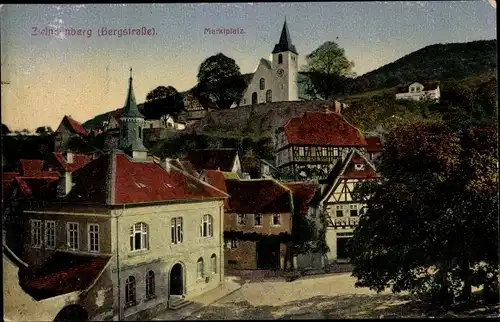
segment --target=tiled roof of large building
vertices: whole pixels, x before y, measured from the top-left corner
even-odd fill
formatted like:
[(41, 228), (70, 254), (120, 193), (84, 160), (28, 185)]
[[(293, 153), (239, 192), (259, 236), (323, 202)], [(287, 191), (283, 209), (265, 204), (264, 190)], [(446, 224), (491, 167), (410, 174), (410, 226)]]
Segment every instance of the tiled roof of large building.
[(69, 116), (65, 115), (62, 122), (66, 122), (66, 124), (68, 124), (70, 129), (75, 133), (77, 134), (86, 136), (88, 134), (86, 130), (83, 128), (82, 124), (75, 120)]
[[(215, 170), (203, 170), (203, 174), (202, 176), (205, 181), (206, 182), (211, 185), (224, 192), (227, 193), (226, 179), (223, 172)], [(225, 211), (227, 212), (230, 210), (230, 206), (227, 198), (224, 202)]]
[(34, 167), (24, 173), (14, 172), (7, 172), (3, 173), (2, 182), (3, 191), (2, 194), (2, 200), (6, 200), (12, 192), (14, 187), (19, 187), (19, 193), (16, 197), (33, 197), (41, 199), (55, 197), (57, 190), (57, 184), (60, 178), (59, 173), (54, 171), (43, 171), (39, 170), (39, 162), (30, 163), (25, 161), (41, 161), (39, 160), (23, 160), (22, 165), (34, 165)]
[(230, 212), (244, 214), (267, 213), (287, 213), (292, 211), (292, 204), (291, 191), (285, 186), (272, 179), (258, 179), (254, 180), (226, 180), (227, 191), (230, 196), (229, 201)]
[(289, 144), (296, 145), (334, 146), (366, 146), (367, 144), (363, 136), (358, 129), (353, 126), (343, 119), (339, 114), (332, 112), (306, 112), (303, 116), (290, 119), (284, 126), (284, 131)]
[(110, 205), (115, 205), (187, 200), (209, 200), (226, 198), (226, 194), (203, 182), (197, 178), (171, 165), (166, 169), (152, 160), (139, 161), (131, 159), (121, 151), (115, 150), (92, 161), (77, 172), (75, 185), (65, 199), (68, 202), (76, 203), (80, 202)]
[(187, 158), (193, 165), (196, 169), (201, 170), (217, 170), (231, 172), (234, 164), (235, 159), (238, 154), (237, 150), (233, 149), (205, 149), (201, 150), (196, 150), (189, 152)]
[(44, 160), (19, 159), (20, 165), (20, 170), (23, 176), (35, 176), (39, 175), (42, 171), (42, 169), (44, 164)]
[(78, 254), (73, 254), (56, 251), (41, 268), (34, 270), (29, 269), (25, 271), (21, 284), (24, 290), (34, 298), (40, 300), (77, 291), (81, 291), (87, 289), (96, 279), (105, 268), (111, 257), (112, 256), (97, 256)]
[(366, 143), (367, 141), (367, 146), (366, 148), (368, 153), (374, 153), (381, 152), (382, 150), (382, 146), (380, 137), (365, 137)]
[(309, 203), (311, 202), (318, 191), (318, 184), (313, 183), (295, 182), (290, 182), (285, 185), (292, 191), (294, 203), (294, 206), (300, 209), (300, 213), (304, 216), (308, 214)]

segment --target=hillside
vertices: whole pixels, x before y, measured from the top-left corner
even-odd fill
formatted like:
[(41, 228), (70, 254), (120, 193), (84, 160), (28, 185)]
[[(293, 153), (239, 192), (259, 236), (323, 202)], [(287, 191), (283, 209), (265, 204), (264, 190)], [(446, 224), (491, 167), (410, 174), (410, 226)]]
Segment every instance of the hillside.
[(398, 85), (420, 79), (433, 80), (458, 79), (489, 72), (496, 72), (497, 66), (497, 39), (492, 40), (485, 40), (462, 43), (437, 44), (428, 46), (407, 55), (389, 64), (383, 66), (373, 71), (367, 73), (354, 79), (355, 92), (359, 93), (394, 87)]

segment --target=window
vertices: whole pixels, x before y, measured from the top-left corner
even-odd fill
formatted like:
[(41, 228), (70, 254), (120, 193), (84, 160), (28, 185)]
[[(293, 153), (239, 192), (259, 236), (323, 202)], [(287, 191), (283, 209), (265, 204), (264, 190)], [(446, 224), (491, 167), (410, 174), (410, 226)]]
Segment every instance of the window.
[(125, 288), (125, 297), (126, 307), (130, 307), (136, 305), (136, 284), (135, 277), (131, 276), (129, 276), (126, 281)]
[(283, 56), (284, 55), (280, 54), (278, 56), (278, 64), (282, 64), (283, 62)]
[(336, 209), (336, 217), (343, 217), (343, 207), (341, 206), (337, 206)]
[(255, 214), (255, 226), (262, 226), (262, 221), (263, 215), (261, 214)]
[(46, 221), (45, 224), (45, 240), (46, 248), (49, 249), (54, 249), (55, 247), (55, 221)]
[(283, 91), (284, 87), (284, 84), (281, 84), (281, 88)]
[(272, 92), (271, 90), (267, 90), (266, 93), (266, 102), (272, 102)]
[(32, 243), (33, 247), (41, 247), (42, 243), (42, 221), (40, 220), (31, 220), (31, 235)]
[(351, 217), (355, 217), (358, 216), (358, 212), (357, 205), (351, 205), (350, 208), (350, 215)]
[(240, 225), (246, 225), (246, 218), (245, 214), (238, 214), (237, 217), (237, 224)]
[(260, 82), (260, 90), (264, 90), (265, 88), (265, 79), (263, 78), (261, 78), (259, 84)]
[(213, 220), (212, 216), (207, 214), (203, 216), (200, 229), (201, 229), (201, 236), (204, 237), (212, 237), (213, 235)]
[(203, 259), (200, 257), (197, 262), (197, 275), (198, 279), (202, 279), (204, 275), (204, 268)]
[(147, 224), (143, 223), (137, 223), (131, 227), (130, 230), (130, 247), (131, 251), (144, 250), (148, 249), (149, 245), (148, 244), (148, 228)]
[(89, 251), (92, 252), (99, 252), (99, 225), (97, 224), (89, 224), (88, 228), (89, 240), (88, 238)]
[(216, 256), (217, 255), (213, 254), (211, 256), (211, 270), (212, 274), (218, 273), (217, 272), (217, 265)]
[(148, 271), (148, 273), (146, 275), (146, 298), (149, 299), (154, 298), (155, 296), (155, 275), (153, 271)]
[(243, 99), (243, 104), (246, 104), (246, 99)]
[(304, 147), (299, 147), (299, 156), (304, 156), (305, 154)]
[(276, 226), (279, 225), (280, 225), (280, 214), (274, 214), (273, 213), (272, 224)]
[(238, 248), (238, 245), (237, 240), (228, 240), (230, 241), (226, 241), (226, 248), (229, 249)]
[(139, 127), (138, 130), (138, 136), (140, 140), (142, 136), (142, 127)]
[(258, 94), (255, 92), (253, 92), (252, 95), (252, 104), (257, 104), (258, 100)]
[(171, 238), (172, 244), (178, 244), (183, 242), (183, 224), (182, 217), (171, 218)]
[(72, 222), (74, 223), (69, 222), (71, 223), (67, 223), (67, 242), (69, 249), (74, 250), (78, 250), (79, 248), (79, 225), (80, 224)]

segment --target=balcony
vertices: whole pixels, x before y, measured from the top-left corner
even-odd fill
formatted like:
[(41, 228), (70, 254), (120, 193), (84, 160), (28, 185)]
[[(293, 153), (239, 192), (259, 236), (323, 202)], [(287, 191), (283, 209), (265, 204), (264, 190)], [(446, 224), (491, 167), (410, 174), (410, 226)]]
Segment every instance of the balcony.
[(333, 218), (332, 221), (333, 227), (338, 228), (351, 228), (357, 226), (359, 223), (359, 217), (340, 217), (338, 218)]

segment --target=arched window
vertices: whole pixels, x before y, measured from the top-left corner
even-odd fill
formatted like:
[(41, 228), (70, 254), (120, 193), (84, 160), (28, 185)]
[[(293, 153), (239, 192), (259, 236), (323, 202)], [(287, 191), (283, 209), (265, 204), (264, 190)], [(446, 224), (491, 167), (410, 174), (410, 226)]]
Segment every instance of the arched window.
[(272, 102), (272, 92), (271, 90), (267, 90), (266, 95), (266, 102)]
[(260, 80), (260, 90), (264, 90), (265, 88), (265, 80), (266, 79), (262, 78)]
[(203, 258), (200, 257), (197, 262), (197, 275), (198, 279), (202, 279), (204, 276), (204, 267)]
[(140, 222), (142, 223), (137, 223), (130, 228), (130, 247), (131, 251), (144, 250), (149, 248), (148, 233), (148, 225), (145, 223)]
[(212, 237), (213, 235), (213, 220), (212, 216), (207, 214), (203, 216), (200, 228), (201, 236), (204, 237)]
[(130, 307), (136, 305), (136, 282), (134, 277), (133, 276), (129, 276), (126, 281), (125, 288), (125, 299), (126, 307)]
[(279, 54), (278, 57), (278, 64), (282, 64), (283, 62), (283, 58), (282, 54)]
[(216, 256), (217, 255), (213, 254), (211, 256), (211, 270), (212, 274), (215, 274), (217, 271), (217, 265)]
[(155, 275), (153, 271), (148, 271), (148, 273), (146, 275), (146, 298), (149, 299), (154, 298), (155, 296)]
[(252, 104), (257, 104), (258, 98), (257, 94), (258, 93), (254, 92), (252, 94)]

